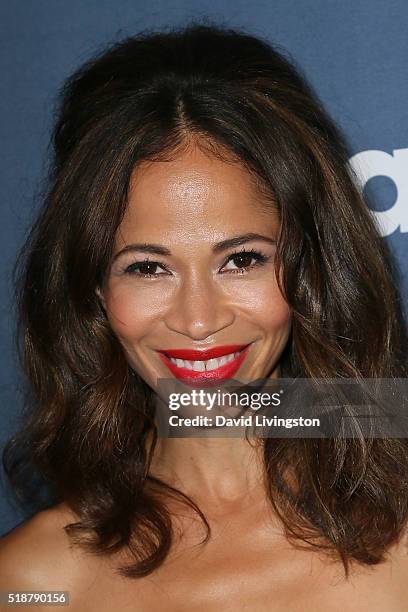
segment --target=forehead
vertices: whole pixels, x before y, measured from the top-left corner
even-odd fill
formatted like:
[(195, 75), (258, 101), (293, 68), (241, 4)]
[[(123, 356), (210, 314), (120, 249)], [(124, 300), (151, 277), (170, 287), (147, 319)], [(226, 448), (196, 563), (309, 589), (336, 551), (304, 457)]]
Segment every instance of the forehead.
[(218, 157), (203, 152), (197, 147), (183, 152), (166, 161), (142, 162), (133, 172), (130, 184), (127, 209), (119, 230), (123, 241), (134, 238), (136, 234), (142, 238), (157, 239), (175, 234), (189, 236), (198, 240), (210, 235), (218, 236), (237, 231), (275, 231), (278, 223), (278, 212), (269, 196), (243, 164), (232, 160), (222, 160)]

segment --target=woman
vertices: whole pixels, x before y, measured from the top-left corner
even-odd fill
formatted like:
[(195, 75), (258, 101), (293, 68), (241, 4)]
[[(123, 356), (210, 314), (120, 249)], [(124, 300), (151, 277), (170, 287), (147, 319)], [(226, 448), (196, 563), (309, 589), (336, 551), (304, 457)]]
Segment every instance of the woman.
[[(406, 335), (385, 246), (348, 166), (347, 148), (334, 125), (296, 69), (267, 43), (246, 34), (215, 27), (192, 26), (184, 30), (138, 36), (112, 46), (78, 70), (65, 84), (54, 134), (55, 155), (47, 198), (25, 246), (19, 283), (20, 323), (24, 365), (30, 389), (28, 423), (5, 450), (5, 467), (17, 490), (33, 499), (33, 489), (48, 485), (50, 497), (33, 517), (4, 538), (0, 554), (4, 569), (1, 590), (69, 590), (72, 610), (273, 610), (332, 611), (341, 609), (398, 612), (407, 609), (408, 446), (405, 439), (372, 438), (326, 439), (266, 438), (250, 443), (245, 438), (157, 437), (155, 406), (160, 379), (183, 380), (214, 370), (242, 381), (284, 378), (395, 378), (406, 376)], [(34, 488), (23, 481), (30, 468), (37, 476)]]

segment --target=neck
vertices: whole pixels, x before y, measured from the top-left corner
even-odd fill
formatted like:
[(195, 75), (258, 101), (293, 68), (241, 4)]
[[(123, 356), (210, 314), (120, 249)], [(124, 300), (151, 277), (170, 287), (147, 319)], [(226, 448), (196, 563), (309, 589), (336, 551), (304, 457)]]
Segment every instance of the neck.
[(212, 507), (232, 507), (245, 501), (249, 503), (260, 495), (264, 495), (263, 478), (262, 447), (253, 440), (249, 442), (241, 438), (159, 438), (154, 453), (149, 473), (178, 488), (201, 502)]

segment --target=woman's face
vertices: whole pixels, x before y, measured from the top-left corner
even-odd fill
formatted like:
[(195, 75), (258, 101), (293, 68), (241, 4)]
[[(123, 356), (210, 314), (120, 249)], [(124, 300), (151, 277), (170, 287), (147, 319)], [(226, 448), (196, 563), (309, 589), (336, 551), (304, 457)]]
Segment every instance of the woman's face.
[[(144, 163), (135, 170), (131, 181), (128, 208), (117, 233), (113, 259), (101, 296), (111, 326), (122, 345), (129, 363), (153, 389), (157, 387), (157, 379), (175, 377), (185, 381), (191, 371), (191, 380), (199, 381), (213, 374), (221, 380), (227, 376), (246, 381), (278, 375), (278, 361), (288, 339), (291, 323), (291, 312), (278, 288), (274, 269), (275, 243), (279, 230), (278, 213), (269, 205), (268, 211), (265, 201), (245, 167), (236, 163), (226, 163), (194, 148), (170, 161)], [(204, 355), (201, 351), (216, 348), (220, 351)], [(182, 353), (194, 349), (197, 353)]]

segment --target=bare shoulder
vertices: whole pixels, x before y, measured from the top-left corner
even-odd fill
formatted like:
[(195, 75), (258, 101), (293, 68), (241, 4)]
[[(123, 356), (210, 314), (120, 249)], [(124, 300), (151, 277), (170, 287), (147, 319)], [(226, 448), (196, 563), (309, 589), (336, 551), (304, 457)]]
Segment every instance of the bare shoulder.
[[(113, 570), (115, 566), (110, 560), (96, 555), (92, 555), (73, 545), (64, 529), (65, 525), (76, 522), (78, 518), (64, 503), (50, 509), (40, 512), (16, 528), (0, 540), (0, 592), (21, 591), (66, 591), (69, 595), (69, 609), (73, 612), (99, 612), (115, 609), (115, 603), (123, 594), (123, 579), (118, 579)], [(33, 606), (25, 605), (24, 610), (36, 612), (49, 610), (49, 606)], [(10, 607), (0, 603), (0, 612), (6, 612)]]
[(91, 558), (72, 546), (64, 529), (65, 525), (76, 521), (75, 515), (62, 503), (49, 509), (40, 512), (14, 529), (0, 540), (0, 591), (21, 590), (75, 590), (83, 579), (84, 575), (92, 569)]

